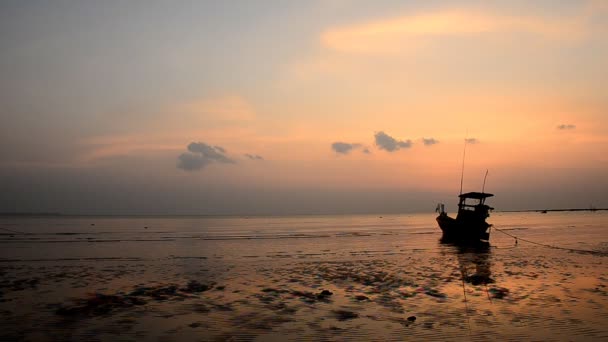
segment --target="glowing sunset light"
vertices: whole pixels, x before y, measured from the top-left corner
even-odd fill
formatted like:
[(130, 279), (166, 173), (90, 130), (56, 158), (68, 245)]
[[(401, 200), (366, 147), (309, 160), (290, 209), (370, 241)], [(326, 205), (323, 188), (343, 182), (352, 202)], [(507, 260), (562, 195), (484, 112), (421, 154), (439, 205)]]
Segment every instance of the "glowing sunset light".
[[(117, 188), (134, 196), (122, 206), (125, 213), (149, 213), (155, 200), (169, 194), (173, 200), (162, 202), (165, 213), (191, 213), (193, 206), (183, 203), (200, 203), (199, 213), (266, 213), (278, 202), (282, 212), (331, 213), (337, 198), (369, 198), (367, 212), (433, 210), (433, 202), (453, 197), (459, 185), (464, 139), (469, 137), (464, 182), (468, 190), (479, 190), (485, 170), (489, 170), (488, 189), (496, 193), (495, 206), (503, 209), (522, 208), (535, 204), (525, 199), (527, 192), (541, 193), (539, 206), (608, 206), (608, 102), (604, 85), (608, 75), (608, 7), (601, 1), (541, 2), (458, 2), (417, 4), (380, 2), (366, 5), (340, 1), (173, 4), (154, 2), (69, 3), (64, 5), (9, 2), (1, 5), (3, 53), (0, 57), (1, 83), (0, 173), (4, 190), (0, 196), (0, 211), (56, 211), (70, 213), (103, 213), (103, 201), (121, 201)], [(399, 198), (403, 205), (387, 207), (373, 199), (385, 195)], [(221, 203), (219, 194), (231, 194), (240, 204)], [(306, 198), (310, 207), (305, 211), (297, 198)], [(211, 212), (202, 203), (218, 203)], [(63, 203), (57, 189), (72, 201)], [(22, 194), (36, 193), (36, 199)]]

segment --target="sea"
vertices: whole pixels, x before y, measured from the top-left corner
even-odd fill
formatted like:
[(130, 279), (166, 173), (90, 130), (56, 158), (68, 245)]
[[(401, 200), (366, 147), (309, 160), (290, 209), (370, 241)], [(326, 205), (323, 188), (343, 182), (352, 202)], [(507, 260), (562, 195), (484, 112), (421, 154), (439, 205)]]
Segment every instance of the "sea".
[(608, 211), (558, 212), (493, 213), (487, 222), (492, 223), (489, 246), (471, 248), (444, 244), (433, 213), (391, 215), (253, 216), (9, 216), (0, 218), (0, 340), (45, 341), (344, 341), (461, 340), (465, 341), (510, 340), (575, 341), (608, 340)]

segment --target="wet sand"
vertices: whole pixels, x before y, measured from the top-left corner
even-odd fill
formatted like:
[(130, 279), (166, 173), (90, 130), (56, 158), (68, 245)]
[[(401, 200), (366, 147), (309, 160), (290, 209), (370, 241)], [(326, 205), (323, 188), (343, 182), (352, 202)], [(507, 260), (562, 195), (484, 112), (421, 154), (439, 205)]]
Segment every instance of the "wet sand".
[[(81, 252), (105, 244), (90, 242), (39, 242), (39, 249), (54, 249), (62, 245), (65, 251), (28, 257), (30, 252), (12, 258), (4, 254), (0, 260), (0, 340), (73, 341), (113, 341), (118, 340), (195, 341), (375, 340), (512, 340), (575, 341), (604, 340), (608, 338), (608, 269), (606, 256), (535, 247), (493, 233), (493, 247), (481, 250), (465, 249), (438, 243), (439, 235), (433, 230), (410, 229), (405, 232), (399, 229), (365, 230), (340, 229), (306, 237), (274, 239), (276, 232), (261, 239), (246, 238), (209, 240), (184, 238), (173, 249), (167, 241), (145, 242), (145, 254), (142, 250), (142, 241), (111, 242), (110, 254), (121, 255), (113, 257)], [(12, 241), (16, 237), (2, 236), (2, 245), (16, 248), (33, 245)], [(608, 251), (606, 241), (577, 243), (584, 247)], [(519, 233), (530, 238), (535, 237), (535, 229), (523, 227)], [(66, 245), (78, 246), (79, 256)]]

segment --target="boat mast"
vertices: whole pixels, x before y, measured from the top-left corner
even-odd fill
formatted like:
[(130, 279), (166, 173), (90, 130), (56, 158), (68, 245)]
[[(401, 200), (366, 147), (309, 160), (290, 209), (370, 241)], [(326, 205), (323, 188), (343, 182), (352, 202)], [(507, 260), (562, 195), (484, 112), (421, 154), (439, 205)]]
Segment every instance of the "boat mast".
[(464, 168), (466, 151), (467, 140), (466, 136), (464, 142), (463, 157), (462, 162), (461, 177), (460, 186), (460, 190), (459, 194), (462, 195), (463, 182)]
[(484, 193), (486, 180), (488, 173), (488, 169), (487, 169), (485, 174), (483, 183), (482, 188), (482, 193)]

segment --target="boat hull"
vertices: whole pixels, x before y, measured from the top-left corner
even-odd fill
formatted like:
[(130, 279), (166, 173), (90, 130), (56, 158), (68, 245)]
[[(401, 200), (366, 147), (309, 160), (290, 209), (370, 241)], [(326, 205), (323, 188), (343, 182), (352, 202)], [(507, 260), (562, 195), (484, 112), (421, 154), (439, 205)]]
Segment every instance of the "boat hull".
[(486, 221), (478, 222), (459, 220), (455, 219), (444, 214), (440, 214), (436, 219), (443, 233), (442, 240), (445, 241), (452, 241), (456, 242), (460, 241), (465, 242), (476, 242), (489, 240), (489, 234), (488, 229), (491, 225), (485, 222)]

